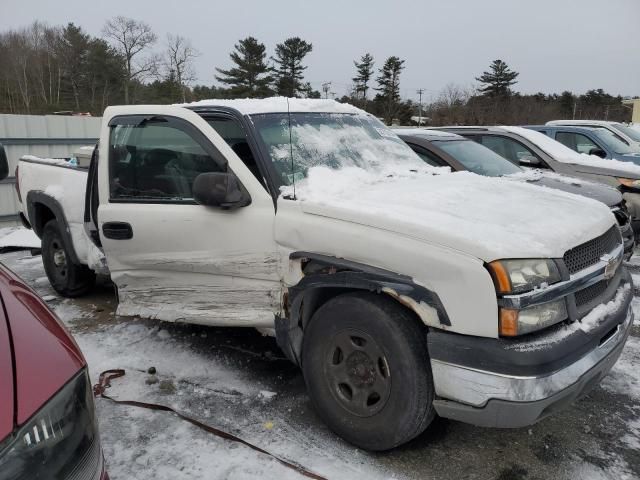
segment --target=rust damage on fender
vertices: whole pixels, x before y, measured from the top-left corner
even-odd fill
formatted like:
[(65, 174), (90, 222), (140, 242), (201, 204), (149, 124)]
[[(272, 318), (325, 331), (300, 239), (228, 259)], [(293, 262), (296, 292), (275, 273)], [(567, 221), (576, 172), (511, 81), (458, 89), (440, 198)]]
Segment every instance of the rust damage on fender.
[(303, 307), (309, 299), (313, 305), (318, 293), (326, 289), (360, 291), (367, 291), (388, 295), (416, 313), (425, 325), (445, 329), (451, 325), (443, 305), (437, 294), (418, 284), (409, 276), (397, 274), (383, 269), (343, 259), (305, 252), (295, 252), (290, 255), (290, 279), (294, 285), (289, 286), (283, 299), (286, 315), (276, 319), (276, 336), (278, 343), (287, 356), (295, 363), (299, 363), (303, 332), (303, 322), (314, 312), (310, 311), (303, 312)]
[(447, 325), (440, 322), (438, 311), (432, 306), (422, 301), (417, 301), (413, 298), (409, 296), (400, 294), (392, 288), (387, 287), (383, 287), (381, 291), (386, 294), (392, 297), (400, 303), (415, 312), (424, 324), (431, 326), (437, 326), (446, 330)]

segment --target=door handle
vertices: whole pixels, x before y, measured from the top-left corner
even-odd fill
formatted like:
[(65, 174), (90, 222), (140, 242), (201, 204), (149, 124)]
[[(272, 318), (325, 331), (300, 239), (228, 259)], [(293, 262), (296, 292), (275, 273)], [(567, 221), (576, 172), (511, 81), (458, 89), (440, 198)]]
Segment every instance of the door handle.
[(107, 238), (117, 240), (124, 240), (133, 238), (133, 232), (132, 228), (130, 224), (126, 222), (106, 222), (102, 225), (102, 229), (103, 235)]

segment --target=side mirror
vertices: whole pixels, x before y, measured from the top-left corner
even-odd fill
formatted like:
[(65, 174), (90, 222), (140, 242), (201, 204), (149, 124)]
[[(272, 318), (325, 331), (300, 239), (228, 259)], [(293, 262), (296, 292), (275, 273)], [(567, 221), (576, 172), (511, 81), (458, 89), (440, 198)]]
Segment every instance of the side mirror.
[(533, 156), (528, 155), (519, 159), (519, 161), (520, 165), (524, 166), (533, 167), (537, 167), (541, 166), (541, 163), (539, 159)]
[(606, 158), (607, 155), (605, 151), (600, 148), (596, 147), (595, 148), (591, 148), (589, 151), (589, 155), (593, 155), (597, 156), (601, 158)]
[(248, 193), (233, 173), (207, 172), (197, 176), (193, 184), (193, 195), (196, 202), (204, 206), (213, 207), (219, 207), (225, 209), (233, 209), (246, 206), (251, 203), (251, 199)]
[(0, 181), (3, 180), (8, 177), (9, 172), (9, 168), (8, 161), (4, 147), (1, 143), (0, 146)]

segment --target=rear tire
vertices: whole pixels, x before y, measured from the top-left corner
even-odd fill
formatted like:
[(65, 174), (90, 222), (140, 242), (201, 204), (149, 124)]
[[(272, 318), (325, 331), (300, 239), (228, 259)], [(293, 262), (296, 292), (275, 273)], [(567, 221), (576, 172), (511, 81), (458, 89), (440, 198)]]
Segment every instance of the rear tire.
[(433, 407), (434, 389), (426, 342), (426, 329), (408, 311), (385, 296), (366, 292), (339, 295), (320, 307), (305, 330), (303, 343), (302, 368), (311, 399), (319, 415), (334, 432), (351, 443), (366, 450), (381, 451), (391, 449), (412, 439), (424, 431), (436, 415)]
[(74, 264), (65, 246), (57, 219), (52, 219), (46, 223), (43, 229), (42, 240), (42, 258), (45, 271), (48, 278), (54, 290), (64, 297), (77, 297), (85, 294), (93, 288), (96, 278), (95, 273), (86, 266)]

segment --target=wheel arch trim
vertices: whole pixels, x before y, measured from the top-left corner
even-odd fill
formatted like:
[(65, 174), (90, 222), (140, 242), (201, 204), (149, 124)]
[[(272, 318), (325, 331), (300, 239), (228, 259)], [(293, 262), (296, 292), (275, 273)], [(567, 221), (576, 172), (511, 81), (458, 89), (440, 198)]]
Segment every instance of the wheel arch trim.
[(74, 247), (70, 228), (63, 210), (62, 206), (58, 200), (42, 191), (38, 190), (28, 191), (26, 202), (29, 221), (35, 233), (42, 239), (43, 229), (45, 224), (39, 217), (38, 205), (41, 205), (49, 209), (60, 226), (60, 231), (65, 248), (68, 253), (72, 262), (77, 265), (82, 265), (78, 257)]
[(304, 275), (297, 284), (289, 287), (287, 292), (284, 309), (285, 315), (276, 318), (276, 338), (279, 345), (290, 360), (299, 365), (302, 348), (303, 328), (320, 306), (334, 296), (352, 291), (368, 291), (385, 295), (412, 311), (426, 326), (425, 318), (429, 318), (431, 324), (437, 322), (444, 328), (452, 325), (441, 300), (437, 294), (420, 285), (416, 284), (411, 277), (368, 265), (340, 258), (307, 252), (297, 251), (290, 254), (290, 260), (298, 260), (319, 267), (318, 271)]

